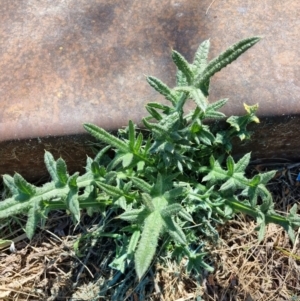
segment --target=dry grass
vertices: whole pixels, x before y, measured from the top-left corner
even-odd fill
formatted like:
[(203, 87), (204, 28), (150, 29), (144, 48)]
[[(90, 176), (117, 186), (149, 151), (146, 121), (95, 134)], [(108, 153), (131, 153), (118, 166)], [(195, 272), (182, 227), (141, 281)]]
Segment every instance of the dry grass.
[[(154, 269), (155, 273), (146, 278), (142, 284), (136, 282), (133, 271), (114, 283), (116, 277), (107, 266), (113, 255), (111, 250), (115, 247), (112, 240), (108, 239), (100, 244), (96, 242), (86, 249), (85, 255), (80, 259), (74, 253), (74, 242), (83, 233), (87, 233), (102, 221), (100, 217), (93, 219), (83, 216), (80, 228), (74, 229), (69, 217), (58, 211), (48, 221), (44, 230), (40, 231), (30, 243), (24, 238), (21, 228), (23, 221), (19, 219), (13, 219), (0, 226), (1, 238), (11, 239), (15, 241), (16, 252), (12, 253), (4, 244), (0, 248), (0, 300), (134, 300), (159, 300), (172, 301), (201, 300), (238, 301), (275, 300), (300, 301), (300, 245), (298, 232), (296, 244), (292, 247), (285, 232), (277, 225), (268, 225), (264, 242), (258, 242), (254, 221), (241, 215), (218, 230), (221, 238), (219, 246), (211, 246), (211, 256), (215, 263), (215, 271), (212, 275), (205, 273), (199, 276), (186, 274), (184, 264), (176, 265), (168, 258), (160, 258)], [(285, 212), (295, 203), (299, 203), (300, 195), (299, 183), (296, 181), (299, 165), (275, 163), (267, 169), (277, 169), (278, 173), (269, 186), (273, 194), (277, 211)], [(255, 163), (252, 168), (261, 171), (266, 170), (266, 164)], [(125, 293), (119, 296), (114, 293), (122, 288)]]

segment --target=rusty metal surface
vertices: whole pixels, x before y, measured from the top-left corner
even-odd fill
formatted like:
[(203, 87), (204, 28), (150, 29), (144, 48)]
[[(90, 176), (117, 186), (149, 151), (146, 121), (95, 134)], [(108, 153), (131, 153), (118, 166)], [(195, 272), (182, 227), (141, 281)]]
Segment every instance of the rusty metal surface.
[[(93, 150), (92, 146), (96, 142), (83, 135), (70, 135), (66, 136), (28, 139), (20, 140), (13, 140), (1, 142), (0, 147), (0, 156), (1, 160), (0, 165), (0, 175), (7, 173), (13, 175), (16, 171), (30, 181), (35, 181), (42, 183), (49, 180), (50, 176), (46, 169), (44, 158), (45, 150), (50, 151), (56, 160), (61, 157), (66, 161), (69, 174), (72, 174), (77, 171), (81, 173), (83, 172), (86, 165), (87, 156), (94, 157), (96, 153)], [(100, 149), (94, 145), (94, 149)]]
[[(260, 102), (260, 116), (294, 116), (295, 130), (298, 122), (300, 86), (300, 52), (299, 43), (300, 21), (300, 1), (255, 1), (233, 0), (229, 1), (193, 0), (144, 1), (132, 0), (125, 1), (89, 0), (2, 0), (0, 8), (0, 138), (1, 142), (23, 139), (21, 144), (38, 137), (63, 136), (83, 133), (82, 122), (93, 122), (107, 129), (114, 129), (127, 124), (128, 118), (138, 122), (145, 113), (144, 106), (148, 101), (157, 99), (157, 95), (146, 83), (144, 74), (157, 76), (170, 85), (174, 83), (174, 67), (170, 58), (171, 48), (176, 49), (190, 60), (201, 41), (211, 38), (211, 58), (238, 40), (253, 35), (261, 35), (265, 38), (235, 62), (216, 75), (211, 84), (211, 100), (227, 97), (231, 99), (225, 110), (227, 115), (242, 113), (242, 103), (254, 104)], [(282, 151), (280, 145), (269, 138), (291, 140), (290, 150), (296, 151), (296, 132), (287, 131), (273, 136), (266, 132), (272, 129), (261, 127), (262, 137), (269, 145), (265, 155)], [(263, 144), (256, 143), (255, 147), (262, 147), (257, 153), (261, 154)], [(8, 172), (0, 163), (0, 173)]]

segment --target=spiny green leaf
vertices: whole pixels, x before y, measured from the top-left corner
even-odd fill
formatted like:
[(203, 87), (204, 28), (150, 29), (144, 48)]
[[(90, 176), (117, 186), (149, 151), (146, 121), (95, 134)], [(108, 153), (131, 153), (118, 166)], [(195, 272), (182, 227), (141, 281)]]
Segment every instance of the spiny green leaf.
[(165, 188), (164, 183), (165, 185), (164, 181), (163, 176), (160, 174), (157, 175), (157, 180), (155, 184), (152, 188), (151, 191), (151, 195), (155, 197), (163, 195), (164, 191), (164, 186)]
[(101, 160), (104, 155), (111, 147), (109, 144), (108, 146), (107, 146), (102, 149), (98, 153), (94, 159), (94, 161), (98, 162), (99, 164)]
[(155, 90), (161, 94), (174, 105), (176, 104), (177, 100), (176, 93), (172, 91), (169, 87), (160, 80), (152, 76), (148, 76), (146, 79), (150, 86), (154, 88)]
[(135, 269), (139, 280), (141, 279), (149, 267), (151, 263), (155, 253), (157, 247), (159, 236), (163, 226), (163, 221), (161, 216), (158, 211), (154, 211), (146, 218), (145, 222), (141, 236), (135, 255)]
[(150, 193), (150, 192), (152, 188), (152, 186), (148, 183), (142, 179), (137, 177), (131, 177), (131, 179), (135, 186), (137, 187), (144, 192), (149, 193)]
[(44, 160), (46, 167), (51, 177), (54, 182), (57, 182), (58, 180), (56, 169), (56, 163), (53, 156), (50, 152), (46, 151), (45, 150)]
[(69, 177), (68, 181), (68, 185), (70, 189), (77, 188), (77, 179), (79, 175), (79, 172), (74, 173), (72, 176)]
[(96, 179), (104, 175), (101, 174), (101, 172), (100, 167), (97, 161), (93, 161), (91, 165), (91, 170), (93, 174)]
[(15, 185), (21, 193), (25, 195), (30, 197), (35, 195), (36, 190), (35, 186), (34, 186), (26, 181), (20, 174), (16, 173), (15, 173), (14, 177), (14, 181)]
[(217, 110), (224, 106), (227, 102), (228, 100), (227, 98), (225, 99), (221, 99), (215, 102), (208, 105), (207, 111), (213, 110)]
[(72, 186), (72, 187), (69, 192), (66, 200), (67, 206), (67, 207), (72, 215), (72, 216), (78, 224), (80, 220), (80, 208), (78, 198), (78, 190), (77, 186), (76, 188)]
[(200, 108), (202, 112), (205, 112), (208, 104), (207, 98), (204, 95), (200, 89), (193, 87), (186, 86), (184, 87), (179, 87), (175, 88), (176, 90), (177, 91), (189, 93), (189, 97), (193, 99), (198, 107)]
[(38, 211), (37, 213), (38, 208), (38, 204), (37, 202), (33, 202), (31, 207), (28, 212), (28, 217), (25, 230), (27, 237), (31, 240), (34, 234), (37, 227), (39, 216)]
[(147, 193), (142, 193), (142, 197), (143, 203), (148, 210), (149, 212), (153, 212), (155, 209), (154, 205), (153, 204), (151, 196)]
[(139, 220), (143, 221), (150, 213), (146, 208), (141, 208), (139, 209), (133, 209), (125, 212), (118, 216), (118, 218), (119, 218), (126, 221), (131, 222), (135, 222)]
[(162, 110), (163, 113), (167, 114), (171, 113), (174, 109), (173, 109), (170, 107), (166, 105), (160, 103), (154, 102), (150, 102), (146, 104), (146, 107), (150, 107), (156, 109)]
[(86, 131), (88, 132), (97, 139), (98, 139), (122, 151), (123, 152), (129, 152), (129, 148), (127, 144), (125, 142), (110, 134), (108, 132), (101, 128), (95, 125), (86, 123), (86, 124), (83, 125)]
[(232, 156), (228, 156), (227, 159), (226, 163), (228, 171), (228, 175), (231, 176), (234, 174), (235, 170), (235, 164), (233, 159)]
[(165, 216), (164, 218), (163, 216), (164, 224), (166, 230), (173, 239), (178, 243), (184, 245), (187, 243), (185, 234), (184, 233), (182, 229), (171, 217)]
[(186, 78), (188, 83), (191, 84), (193, 80), (193, 73), (191, 68), (189, 64), (183, 56), (178, 52), (174, 50), (172, 52), (172, 57), (173, 61), (179, 70), (184, 74)]
[(178, 212), (179, 217), (180, 217), (186, 221), (188, 221), (192, 223), (194, 223), (192, 216), (183, 208)]
[(197, 254), (194, 254), (189, 256), (189, 260), (187, 266), (187, 270), (189, 273), (193, 269), (198, 273), (200, 274), (203, 273), (203, 268), (208, 271), (211, 272), (215, 271), (214, 270), (214, 268), (206, 263), (203, 258), (208, 253), (201, 253)]
[(0, 219), (8, 217), (19, 214), (24, 212), (27, 213), (30, 208), (30, 201), (24, 201), (22, 202), (18, 201), (13, 198), (9, 198), (4, 201), (1, 201), (0, 204)]
[(119, 197), (124, 196), (125, 193), (119, 188), (115, 186), (110, 185), (97, 181), (96, 184), (105, 192), (113, 197)]
[(240, 173), (244, 173), (246, 169), (249, 164), (251, 156), (251, 153), (248, 153), (242, 157), (235, 165), (235, 172)]
[(207, 61), (210, 45), (210, 41), (208, 40), (206, 40), (201, 43), (196, 52), (195, 57), (193, 62), (193, 66), (195, 67), (197, 76), (202, 73), (205, 68), (207, 65)]
[(204, 112), (206, 111), (207, 106), (208, 102), (206, 97), (204, 95), (200, 89), (192, 89), (191, 93), (190, 91), (190, 96), (195, 102), (198, 107)]
[(12, 194), (13, 195), (17, 195), (19, 192), (17, 187), (14, 182), (14, 178), (9, 175), (5, 174), (7, 175), (3, 175), (3, 181), (6, 186)]
[(231, 177), (223, 184), (221, 186), (219, 190), (222, 191), (231, 190), (235, 191), (238, 189), (244, 189), (247, 184), (247, 179), (242, 175), (237, 173), (232, 177)]
[(169, 217), (178, 213), (183, 209), (181, 205), (177, 203), (169, 205), (161, 210), (161, 215), (164, 217)]
[(140, 230), (135, 230), (132, 235), (128, 246), (127, 252), (128, 254), (132, 254), (134, 251), (137, 245), (141, 234)]
[(199, 133), (193, 138), (197, 139), (196, 138), (200, 139), (201, 142), (209, 146), (214, 142), (215, 138), (211, 132), (210, 133), (209, 127), (205, 125), (201, 125), (200, 129), (199, 127)]
[(275, 176), (276, 172), (275, 170), (271, 171), (270, 171), (263, 173), (260, 174), (261, 184), (266, 184)]
[(217, 110), (225, 105), (228, 100), (229, 99), (222, 99), (214, 103), (208, 105), (208, 106), (205, 112), (204, 117), (205, 118), (214, 119), (218, 119), (226, 117), (224, 113), (216, 111)]
[(135, 139), (135, 130), (133, 122), (130, 119), (129, 124), (129, 146), (130, 150), (133, 150), (134, 149)]
[(63, 186), (67, 184), (68, 178), (69, 177), (67, 171), (67, 167), (65, 161), (61, 158), (59, 158), (56, 163), (56, 167), (57, 177), (59, 181)]
[(144, 125), (149, 129), (160, 136), (164, 136), (168, 134), (168, 128), (159, 124), (147, 122), (149, 121), (145, 118), (143, 120)]
[(235, 60), (243, 53), (257, 43), (260, 39), (260, 37), (250, 37), (252, 38), (247, 38), (238, 42), (227, 49), (227, 50), (211, 61), (209, 63), (205, 69), (196, 80), (196, 82), (195, 86), (201, 88), (202, 85), (208, 82), (211, 77), (229, 64), (233, 62)]
[(147, 111), (149, 112), (152, 117), (153, 118), (157, 120), (158, 121), (162, 120), (163, 118), (163, 116), (158, 112), (157, 111), (157, 110), (152, 107), (148, 106), (146, 106)]
[[(188, 84), (187, 79), (183, 72), (181, 70), (177, 69), (176, 76), (176, 86), (178, 87), (183, 86), (187, 86)], [(177, 97), (179, 100), (182, 95), (181, 95)]]
[(141, 133), (140, 132), (135, 142), (135, 144), (133, 150), (135, 154), (139, 153), (143, 142), (143, 134)]

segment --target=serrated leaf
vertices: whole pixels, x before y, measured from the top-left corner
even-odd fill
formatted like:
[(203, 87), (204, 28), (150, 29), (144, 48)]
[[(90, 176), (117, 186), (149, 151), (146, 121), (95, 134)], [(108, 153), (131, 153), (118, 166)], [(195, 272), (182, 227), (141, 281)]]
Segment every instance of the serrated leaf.
[(38, 212), (37, 214), (38, 206), (37, 202), (33, 202), (31, 207), (28, 212), (28, 218), (26, 224), (25, 231), (27, 236), (30, 240), (33, 238), (38, 222), (39, 216)]
[(235, 165), (235, 172), (239, 173), (241, 172), (245, 172), (245, 171), (249, 164), (251, 156), (251, 153), (248, 153), (242, 157)]
[(50, 152), (46, 151), (45, 152), (44, 157), (44, 161), (47, 169), (51, 177), (54, 182), (57, 182), (58, 180), (56, 169), (56, 161), (55, 161), (53, 156)]
[(216, 111), (225, 105), (228, 100), (229, 99), (222, 99), (214, 103), (208, 105), (208, 106), (205, 112), (204, 116), (205, 118), (214, 119), (218, 119), (226, 117), (226, 116), (224, 113)]
[(133, 150), (134, 149), (135, 141), (135, 130), (133, 122), (130, 119), (129, 121), (129, 127), (128, 125), (129, 131), (129, 146), (130, 150)]
[(145, 118), (144, 117), (143, 122), (144, 124), (147, 128), (160, 136), (164, 136), (168, 134), (168, 129), (166, 127), (159, 124), (152, 123), (148, 122), (149, 121)]
[(209, 63), (205, 69), (200, 76), (196, 80), (196, 84), (194, 85), (200, 88), (208, 82), (211, 77), (229, 64), (233, 62), (235, 60), (243, 53), (257, 43), (260, 39), (260, 37), (250, 37), (252, 38), (247, 38), (236, 43), (230, 47), (225, 51), (222, 53), (217, 57), (211, 61)]
[(154, 198), (155, 197), (163, 195), (164, 189), (164, 183), (163, 178), (161, 174), (158, 174), (157, 176), (157, 180), (155, 184), (152, 188), (151, 190), (151, 194)]
[(152, 76), (148, 76), (146, 79), (150, 86), (152, 87), (158, 92), (162, 95), (174, 105), (175, 105), (177, 100), (176, 95), (176, 93), (172, 91), (169, 87), (160, 80)]
[(100, 161), (104, 155), (111, 147), (109, 144), (108, 146), (107, 146), (102, 149), (98, 153), (94, 159), (94, 161), (97, 161), (95, 162), (100, 163)]
[(14, 182), (14, 178), (9, 175), (5, 174), (4, 176), (3, 174), (3, 181), (5, 185), (9, 190), (12, 194), (13, 195), (18, 195), (19, 192), (17, 187)]
[(96, 179), (102, 176), (101, 174), (100, 167), (97, 161), (93, 161), (91, 165), (91, 170), (93, 174)]
[(143, 142), (143, 135), (142, 133), (138, 133), (140, 134), (138, 135), (136, 140), (135, 143), (133, 150), (135, 154), (139, 153)]
[(56, 167), (57, 177), (61, 185), (63, 186), (67, 184), (68, 178), (69, 177), (67, 171), (67, 167), (65, 161), (61, 158), (59, 158), (56, 163)]
[(231, 176), (234, 174), (235, 170), (235, 164), (233, 159), (232, 156), (228, 156), (226, 162), (227, 167), (228, 171), (228, 175)]
[(211, 145), (215, 139), (215, 138), (211, 132), (209, 130), (207, 126), (203, 125), (201, 128), (200, 132), (196, 137), (203, 143), (209, 146), (211, 146)]
[(238, 116), (231, 116), (225, 121), (228, 123), (238, 132), (240, 131), (240, 117)]
[(205, 112), (207, 107), (208, 102), (206, 97), (204, 95), (200, 89), (193, 87), (187, 86), (183, 86), (185, 87), (176, 87), (175, 90), (178, 91), (188, 93), (190, 98), (194, 100), (194, 101), (198, 107), (202, 112)]
[(255, 187), (261, 182), (261, 178), (259, 174), (257, 175), (255, 175), (251, 180), (249, 183), (249, 185)]
[(194, 100), (197, 106), (204, 112), (206, 111), (208, 103), (207, 99), (204, 95), (200, 89), (192, 89), (190, 93), (190, 97)]
[(162, 120), (163, 118), (163, 116), (155, 109), (146, 105), (146, 108), (149, 113), (152, 117), (153, 118), (157, 120), (158, 121)]
[[(186, 77), (181, 70), (177, 69), (176, 76), (176, 86), (178, 87), (183, 86), (187, 86), (188, 84)], [(181, 95), (177, 98), (180, 99), (182, 95)]]
[(180, 217), (186, 221), (188, 221), (192, 223), (194, 223), (192, 216), (183, 208), (178, 212), (179, 217)]
[(117, 199), (114, 203), (117, 207), (118, 206), (123, 209), (126, 210), (128, 207), (126, 200), (127, 199), (123, 196), (121, 196), (121, 197)]
[(187, 243), (185, 234), (184, 233), (182, 229), (171, 217), (165, 216), (163, 218), (166, 230), (173, 239), (178, 243), (184, 245)]
[(177, 203), (169, 205), (167, 207), (163, 208), (160, 212), (163, 217), (169, 217), (178, 213), (183, 209), (181, 205)]
[(126, 221), (131, 222), (135, 222), (139, 220), (143, 221), (150, 213), (146, 208), (142, 208), (138, 209), (134, 209), (126, 211), (117, 217), (119, 218)]
[[(246, 111), (249, 115), (254, 115), (258, 109), (258, 104), (256, 104), (252, 106), (248, 106), (248, 105), (244, 103), (244, 107)], [(258, 122), (255, 123), (259, 123), (259, 119)]]
[(147, 209), (148, 211), (152, 212), (156, 209), (155, 208), (153, 204), (151, 196), (147, 193), (142, 193), (142, 197), (143, 203)]
[(208, 109), (207, 107), (207, 111), (213, 110), (217, 110), (224, 106), (227, 102), (228, 100), (227, 98), (225, 99), (221, 99), (213, 103), (209, 104)]
[(276, 173), (276, 170), (272, 170), (274, 171), (271, 171), (263, 173), (260, 174), (261, 183), (263, 184), (267, 184), (271, 179), (273, 179)]
[(129, 149), (126, 143), (118, 138), (108, 133), (108, 132), (101, 128), (95, 125), (86, 123), (86, 124), (83, 125), (84, 129), (97, 139), (98, 139), (122, 151), (123, 152), (129, 152)]
[(128, 246), (127, 252), (128, 254), (132, 254), (136, 248), (137, 245), (141, 234), (140, 230), (135, 230), (132, 235)]
[(120, 189), (114, 186), (110, 185), (97, 181), (96, 183), (102, 190), (108, 194), (113, 197), (120, 197), (124, 195), (123, 191)]
[(79, 223), (80, 219), (80, 209), (78, 197), (78, 190), (77, 186), (76, 188), (72, 186), (67, 196), (66, 203), (67, 203), (67, 207), (70, 212), (77, 223)]
[(34, 186), (26, 181), (20, 174), (16, 173), (14, 175), (14, 181), (15, 185), (21, 193), (25, 195), (30, 197), (35, 195), (36, 190), (35, 186)]
[(185, 76), (187, 80), (188, 84), (191, 84), (193, 80), (193, 73), (191, 68), (189, 64), (183, 56), (178, 52), (174, 50), (172, 52), (172, 57), (173, 61), (177, 67)]
[(139, 189), (143, 191), (143, 192), (150, 193), (150, 192), (152, 188), (152, 186), (148, 183), (142, 179), (137, 177), (131, 177), (131, 179), (134, 185), (138, 187)]
[(137, 249), (135, 253), (135, 269), (139, 280), (141, 279), (149, 267), (155, 254), (158, 242), (160, 232), (162, 231), (163, 221), (161, 216), (158, 211), (154, 211), (146, 218), (144, 226), (139, 243)]
[(190, 254), (187, 266), (187, 271), (190, 272), (193, 268), (197, 273), (201, 274), (203, 273), (203, 269), (205, 269), (210, 272), (214, 272), (214, 268), (206, 263), (203, 258), (208, 253), (201, 253), (199, 254)]
[(77, 179), (79, 175), (79, 172), (74, 173), (72, 176), (69, 177), (68, 181), (68, 185), (70, 189), (78, 188), (77, 187)]
[(208, 40), (206, 40), (201, 43), (196, 52), (193, 64), (196, 68), (196, 72), (197, 76), (201, 74), (207, 65), (207, 61), (210, 45), (210, 41)]
[(146, 106), (157, 109), (161, 110), (165, 113), (170, 113), (172, 110), (172, 108), (168, 106), (161, 103), (153, 102), (148, 102)]

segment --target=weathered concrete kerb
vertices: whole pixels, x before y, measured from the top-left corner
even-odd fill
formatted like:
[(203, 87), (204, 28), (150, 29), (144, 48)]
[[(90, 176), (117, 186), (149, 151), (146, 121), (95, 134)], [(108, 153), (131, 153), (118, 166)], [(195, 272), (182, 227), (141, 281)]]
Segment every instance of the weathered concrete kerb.
[(254, 35), (260, 35), (265, 38), (235, 62), (216, 75), (212, 82), (210, 99), (231, 98), (224, 112), (229, 115), (243, 113), (243, 101), (250, 105), (259, 102), (262, 122), (250, 145), (245, 145), (253, 151), (253, 156), (274, 157), (299, 157), (300, 142), (298, 138), (300, 81), (300, 52), (299, 43), (300, 21), (300, 1), (246, 1), (242, 0), (222, 1), (202, 0), (152, 1), (62, 0), (47, 1), (43, 0), (2, 0), (0, 8), (0, 123), (0, 174), (17, 171), (28, 177), (44, 175), (43, 158), (44, 148), (66, 159), (71, 169), (84, 166), (86, 148), (80, 144), (84, 141), (82, 123), (91, 122), (110, 130), (126, 125), (129, 118), (138, 123), (145, 114), (144, 105), (149, 101), (157, 100), (157, 94), (147, 85), (144, 75), (154, 75), (172, 86), (174, 78), (174, 68), (170, 56), (171, 49), (176, 49), (191, 60), (200, 42), (210, 37), (212, 57), (239, 40)]

